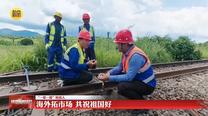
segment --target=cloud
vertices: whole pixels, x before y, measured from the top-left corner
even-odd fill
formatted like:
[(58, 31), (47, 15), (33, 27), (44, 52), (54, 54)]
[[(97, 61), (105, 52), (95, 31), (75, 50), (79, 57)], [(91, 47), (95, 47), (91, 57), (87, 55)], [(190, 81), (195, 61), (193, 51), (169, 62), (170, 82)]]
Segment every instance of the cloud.
[(0, 21), (1, 23), (5, 23), (12, 24), (17, 26), (21, 26), (25, 28), (32, 29), (43, 30), (45, 27), (46, 26), (31, 23), (30, 22), (22, 21), (13, 21), (15, 20), (1, 18)]
[[(141, 22), (134, 28), (138, 28), (137, 29), (142, 32), (153, 32), (160, 35), (164, 35), (174, 33), (189, 35), (193, 35), (207, 36), (207, 32), (206, 31), (208, 28), (208, 24), (207, 22), (208, 18), (208, 14), (205, 14), (205, 13), (208, 9), (208, 7), (193, 7), (191, 8), (186, 8), (175, 11), (162, 11), (164, 10), (155, 11), (150, 13), (139, 15), (138, 15), (136, 19)], [(139, 28), (139, 26), (143, 28), (141, 29), (140, 30)]]
[[(81, 16), (85, 12), (89, 12), (92, 18), (90, 23), (95, 26), (95, 30), (97, 35), (106, 35), (106, 32), (114, 33), (121, 29), (131, 27), (134, 36), (144, 36), (149, 34), (153, 35), (157, 34), (162, 36), (167, 35), (190, 35), (194, 39), (202, 37), (204, 38), (208, 37), (207, 29), (208, 31), (208, 14), (205, 13), (208, 11), (208, 6), (206, 5), (201, 6), (195, 3), (189, 6), (183, 7), (177, 8), (176, 4), (173, 5), (174, 9), (169, 9), (164, 5), (167, 5), (167, 1), (161, 0), (98, 0), (94, 1), (74, 0), (43, 0), (45, 1), (39, 0), (34, 1), (22, 0), (14, 0), (12, 1), (5, 1), (0, 4), (0, 10), (6, 12), (3, 12), (0, 18), (1, 23), (10, 24), (14, 25), (21, 26), (27, 29), (42, 30), (44, 31), (47, 23), (53, 21), (53, 14), (56, 10), (63, 14), (63, 23), (67, 28), (68, 33), (72, 34), (78, 32), (78, 26), (82, 24)], [(9, 10), (15, 6), (18, 6), (24, 9), (24, 18), (20, 21), (18, 23), (9, 19), (8, 14)], [(205, 41), (205, 39), (197, 40), (198, 41)], [(171, 5), (169, 3), (168, 7)], [(196, 4), (196, 6), (193, 5)]]

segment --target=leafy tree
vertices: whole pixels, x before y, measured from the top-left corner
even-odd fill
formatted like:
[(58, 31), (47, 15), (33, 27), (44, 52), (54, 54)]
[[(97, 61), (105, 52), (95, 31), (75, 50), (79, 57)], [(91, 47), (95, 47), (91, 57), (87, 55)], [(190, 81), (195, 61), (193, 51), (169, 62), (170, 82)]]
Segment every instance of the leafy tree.
[(33, 45), (33, 40), (25, 38), (26, 39), (22, 39), (20, 42), (21, 45)]
[(172, 43), (170, 48), (167, 48), (170, 53), (171, 53), (173, 58), (178, 61), (183, 60), (181, 61), (186, 60), (196, 60), (201, 58), (201, 54), (200, 51), (195, 51), (195, 46), (194, 42), (190, 41), (190, 39), (186, 36), (180, 36), (179, 38)]

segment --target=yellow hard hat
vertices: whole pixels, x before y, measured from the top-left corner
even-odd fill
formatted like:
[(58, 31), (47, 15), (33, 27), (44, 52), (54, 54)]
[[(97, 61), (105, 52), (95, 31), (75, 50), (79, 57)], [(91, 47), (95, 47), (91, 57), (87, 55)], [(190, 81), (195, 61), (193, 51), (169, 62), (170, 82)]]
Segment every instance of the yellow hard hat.
[(58, 16), (58, 17), (62, 18), (62, 14), (60, 12), (56, 12), (55, 11), (54, 16)]

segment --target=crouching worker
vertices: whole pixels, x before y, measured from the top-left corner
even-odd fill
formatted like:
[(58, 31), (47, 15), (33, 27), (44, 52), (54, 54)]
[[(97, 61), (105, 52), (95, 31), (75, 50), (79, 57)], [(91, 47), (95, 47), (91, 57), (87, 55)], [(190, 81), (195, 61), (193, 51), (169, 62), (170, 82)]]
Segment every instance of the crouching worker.
[(92, 60), (88, 61), (85, 61), (85, 54), (83, 50), (87, 48), (88, 48), (90, 40), (90, 33), (87, 31), (80, 31), (78, 39), (78, 42), (67, 49), (61, 62), (59, 69), (59, 75), (63, 81), (63, 86), (69, 85), (76, 84), (86, 83), (92, 80), (92, 73), (88, 72), (88, 69), (94, 67), (95, 64), (96, 66), (96, 61)]
[(118, 83), (118, 93), (130, 99), (144, 99), (143, 96), (151, 94), (154, 90), (156, 86), (156, 81), (152, 67), (150, 61), (148, 57), (141, 49), (134, 45), (134, 43), (131, 32), (129, 30), (125, 29), (123, 30), (122, 30), (117, 33), (114, 41), (117, 45), (119, 52), (122, 52), (122, 59), (118, 65), (114, 68), (106, 73), (103, 73), (99, 74), (98, 78), (103, 81), (119, 82)]

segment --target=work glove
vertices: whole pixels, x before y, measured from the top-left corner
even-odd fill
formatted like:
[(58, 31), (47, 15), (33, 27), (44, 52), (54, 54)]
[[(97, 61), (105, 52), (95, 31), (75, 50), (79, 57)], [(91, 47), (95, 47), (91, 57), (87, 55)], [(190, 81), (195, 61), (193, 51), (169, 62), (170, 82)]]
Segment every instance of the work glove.
[(46, 44), (45, 47), (47, 51), (50, 46), (49, 45), (49, 44)]

